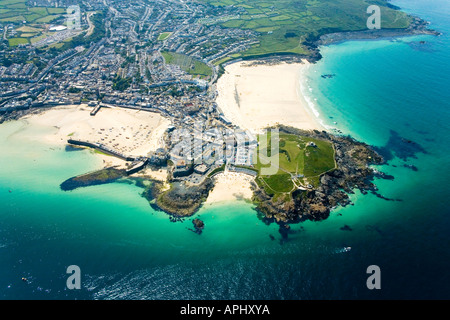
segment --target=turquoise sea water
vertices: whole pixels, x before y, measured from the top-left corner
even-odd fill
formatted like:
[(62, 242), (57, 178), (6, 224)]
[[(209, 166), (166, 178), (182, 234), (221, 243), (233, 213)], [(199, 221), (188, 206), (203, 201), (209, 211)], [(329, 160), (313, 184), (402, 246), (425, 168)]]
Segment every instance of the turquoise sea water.
[[(392, 180), (376, 180), (382, 196), (399, 201), (387, 201), (372, 195), (353, 194), (354, 206), (336, 209), (326, 221), (295, 224), (286, 241), (279, 232), (276, 225), (265, 225), (258, 217), (251, 204), (240, 202), (209, 205), (196, 214), (206, 223), (201, 236), (190, 231), (191, 219), (173, 224), (164, 213), (154, 211), (140, 194), (141, 189), (133, 185), (122, 183), (91, 187), (69, 192), (61, 192), (58, 185), (67, 178), (98, 168), (101, 161), (87, 151), (66, 151), (41, 142), (37, 139), (51, 129), (27, 126), (23, 121), (1, 124), (0, 132), (0, 299), (363, 299), (450, 298), (448, 270), (450, 266), (450, 212), (446, 202), (449, 198), (448, 171), (450, 104), (450, 5), (447, 0), (424, 1), (398, 0), (395, 4), (430, 21), (432, 27), (444, 33), (441, 37), (422, 36), (376, 41), (347, 42), (322, 48), (323, 59), (309, 69), (304, 88), (325, 124), (377, 147), (389, 161), (376, 169), (396, 177)], [(81, 290), (66, 290), (66, 267), (77, 264), (81, 270)], [(368, 290), (366, 286), (368, 265), (378, 265), (381, 270), (381, 290)], [(322, 79), (321, 74), (336, 74), (332, 79)], [(351, 252), (340, 252), (346, 246), (352, 246)], [(340, 229), (347, 225), (352, 231)]]

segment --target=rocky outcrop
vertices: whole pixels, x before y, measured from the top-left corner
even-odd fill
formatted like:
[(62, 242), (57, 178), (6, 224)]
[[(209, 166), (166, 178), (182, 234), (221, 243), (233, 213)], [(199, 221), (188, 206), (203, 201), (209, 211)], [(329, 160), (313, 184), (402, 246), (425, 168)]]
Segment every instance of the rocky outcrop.
[(181, 182), (172, 182), (169, 190), (162, 190), (162, 184), (154, 183), (152, 189), (144, 192), (144, 196), (150, 200), (156, 199), (155, 205), (160, 209), (176, 217), (188, 217), (196, 213), (203, 203), (207, 198), (210, 191), (213, 187), (213, 183), (211, 179), (206, 179), (202, 184), (193, 186), (187, 186)]
[(192, 221), (194, 226), (194, 229), (192, 231), (198, 234), (201, 234), (203, 232), (204, 226), (205, 226), (203, 221), (197, 218)]
[[(336, 136), (324, 131), (306, 131), (289, 127), (279, 126), (280, 132), (312, 137), (318, 139), (322, 139), (333, 143), (336, 151), (335, 156), (337, 168), (320, 176), (320, 185), (314, 189), (294, 191), (290, 200), (275, 200), (261, 188), (255, 188), (253, 201), (257, 204), (257, 209), (268, 219), (272, 219), (279, 223), (287, 223), (305, 220), (322, 220), (328, 217), (331, 210), (337, 206), (346, 206), (352, 203), (348, 197), (357, 189), (364, 193), (371, 192), (377, 194), (377, 188), (372, 182), (375, 176), (383, 178), (382, 174), (368, 166), (372, 164), (382, 164), (385, 160), (369, 146), (363, 143), (359, 142), (348, 136)], [(391, 175), (386, 177), (391, 180)]]
[(377, 29), (356, 31), (342, 32), (328, 33), (321, 36), (315, 41), (311, 43), (311, 49), (315, 49), (320, 46), (351, 40), (358, 40), (379, 39), (397, 37), (402, 36), (426, 34), (435, 35), (439, 35), (440, 33), (434, 30), (428, 28), (429, 23), (421, 18), (415, 17), (411, 17), (411, 22), (408, 28)]

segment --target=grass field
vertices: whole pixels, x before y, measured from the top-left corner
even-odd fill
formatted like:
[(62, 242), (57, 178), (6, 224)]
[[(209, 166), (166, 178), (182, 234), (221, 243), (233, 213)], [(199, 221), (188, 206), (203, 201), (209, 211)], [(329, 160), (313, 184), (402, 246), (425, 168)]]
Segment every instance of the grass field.
[(410, 22), (410, 18), (405, 13), (389, 8), (384, 0), (262, 0), (201, 0), (211, 5), (218, 7), (234, 6), (243, 8), (246, 12), (241, 14), (239, 18), (225, 21), (217, 19), (216, 24), (229, 28), (249, 29), (259, 32), (260, 44), (240, 54), (240, 57), (257, 56), (278, 53), (308, 54), (307, 40), (331, 32), (367, 30), (366, 22), (369, 16), (366, 11), (369, 5), (375, 4), (381, 7), (381, 22), (382, 28), (406, 28)]
[[(31, 7), (27, 5), (27, 0), (0, 0), (0, 23), (11, 23), (21, 26), (16, 29), (16, 34), (9, 39), (8, 40), (9, 46), (16, 46), (22, 44), (34, 43), (40, 39), (44, 38), (44, 30), (43, 25), (50, 23), (60, 18), (65, 13), (66, 9), (62, 8)], [(26, 23), (26, 26), (21, 24)]]
[(66, 9), (64, 8), (47, 8), (47, 12), (50, 14), (64, 14), (66, 13)]
[[(51, 10), (49, 11), (50, 8), (40, 7), (27, 8), (24, 0), (0, 0), (0, 21), (5, 22), (15, 23), (25, 21), (28, 23), (47, 23), (60, 17), (64, 13), (62, 8), (58, 8), (58, 11)], [(19, 1), (16, 3), (11, 3), (11, 1)]]
[(157, 40), (159, 41), (163, 41), (170, 37), (170, 35), (173, 33), (171, 32), (164, 32), (159, 35)]
[(47, 33), (43, 33), (30, 39), (30, 41), (32, 44), (37, 42), (43, 39), (44, 39), (50, 35)]
[(16, 31), (27, 33), (35, 33), (42, 32), (43, 30), (42, 28), (38, 28), (29, 26), (23, 26), (21, 27), (16, 29)]
[(165, 51), (162, 54), (167, 64), (171, 64), (178, 65), (184, 71), (194, 76), (199, 76), (200, 78), (204, 78), (208, 77), (212, 75), (212, 71), (210, 67), (209, 67), (204, 63), (200, 61), (186, 55), (173, 52), (169, 52)]
[(48, 23), (60, 17), (65, 13), (65, 9), (61, 8), (32, 7), (27, 6), (27, 0), (0, 0), (0, 23), (21, 23), (25, 21), (27, 23), (39, 24)]
[(8, 38), (9, 46), (13, 47), (11, 46), (16, 46), (22, 44), (28, 44), (29, 42), (27, 38), (10, 38), (9, 40)]
[[(270, 154), (271, 150), (270, 137), (268, 142), (260, 138), (259, 145), (258, 154), (267, 149), (267, 155), (276, 157), (279, 161), (277, 173), (272, 175), (263, 175), (259, 174), (257, 178), (259, 185), (264, 188), (267, 193), (273, 195), (282, 194), (289, 195), (293, 191), (297, 189), (297, 186), (304, 187), (312, 186), (317, 187), (322, 174), (335, 168), (336, 166), (334, 155), (334, 149), (332, 144), (326, 141), (303, 136), (298, 136), (290, 134), (280, 133), (279, 138), (279, 150), (274, 154)], [(259, 157), (254, 167), (261, 173), (262, 168), (270, 166), (261, 164)]]

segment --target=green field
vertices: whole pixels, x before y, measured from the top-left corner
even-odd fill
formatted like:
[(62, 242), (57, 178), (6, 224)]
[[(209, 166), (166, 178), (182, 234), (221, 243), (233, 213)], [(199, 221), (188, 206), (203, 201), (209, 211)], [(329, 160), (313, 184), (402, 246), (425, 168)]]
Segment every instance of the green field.
[(223, 22), (218, 18), (216, 24), (229, 28), (251, 29), (260, 33), (259, 38), (260, 43), (240, 54), (240, 57), (252, 57), (277, 53), (309, 54), (307, 43), (321, 35), (332, 32), (367, 30), (366, 22), (369, 16), (366, 11), (369, 5), (374, 4), (381, 7), (381, 28), (407, 28), (411, 20), (405, 13), (389, 8), (384, 0), (263, 0), (201, 0), (215, 7), (237, 6), (245, 9), (246, 14), (241, 14), (239, 18)]
[(164, 32), (159, 35), (157, 40), (159, 41), (163, 41), (170, 37), (170, 35), (173, 33), (171, 32)]
[(184, 71), (194, 76), (197, 76), (201, 78), (205, 78), (212, 75), (212, 71), (210, 67), (204, 63), (200, 61), (186, 55), (173, 52), (164, 51), (162, 54), (167, 64), (171, 64), (178, 65)]
[(33, 43), (45, 37), (43, 33), (44, 29), (42, 26), (58, 19), (65, 13), (66, 9), (61, 8), (32, 7), (27, 5), (27, 0), (0, 0), (0, 23), (12, 23), (21, 26), (16, 28), (17, 33), (8, 40), (9, 46), (16, 46), (22, 44), (28, 44), (29, 42)]
[(30, 42), (33, 44), (43, 39), (44, 39), (50, 35), (47, 33), (43, 33), (41, 34), (36, 36), (30, 39)]
[(27, 38), (12, 38), (8, 39), (9, 46), (16, 46), (22, 44), (28, 44), (29, 42)]
[[(254, 167), (261, 173), (261, 169), (270, 166), (261, 164), (261, 153), (265, 154), (269, 157), (272, 156), (279, 160), (278, 169), (277, 173), (272, 175), (263, 175), (259, 174), (257, 178), (257, 184), (265, 189), (266, 193), (273, 195), (289, 195), (298, 187), (302, 187), (306, 188), (310, 185), (314, 187), (318, 187), (320, 176), (326, 172), (332, 170), (336, 167), (333, 145), (329, 142), (323, 140), (289, 134), (280, 133), (279, 138), (279, 150), (274, 154), (270, 154), (271, 150), (270, 138), (269, 142), (261, 138), (266, 136), (260, 136), (259, 140), (258, 154), (260, 155)], [(308, 145), (313, 142), (313, 145)]]
[(16, 31), (27, 33), (38, 33), (43, 31), (43, 29), (42, 28), (38, 28), (29, 26), (23, 26), (21, 27), (16, 29)]
[(61, 8), (32, 7), (26, 4), (27, 0), (0, 0), (0, 22), (7, 23), (21, 23), (24, 21), (27, 23), (37, 23), (37, 24), (50, 22), (60, 17), (65, 13), (65, 9)]
[(64, 8), (47, 8), (47, 12), (50, 14), (64, 14), (66, 13), (66, 9)]

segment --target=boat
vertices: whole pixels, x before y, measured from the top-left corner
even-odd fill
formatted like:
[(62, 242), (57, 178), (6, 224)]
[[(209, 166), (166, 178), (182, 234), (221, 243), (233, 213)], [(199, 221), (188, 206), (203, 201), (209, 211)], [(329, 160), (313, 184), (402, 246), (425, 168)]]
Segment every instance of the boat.
[(351, 249), (351, 247), (346, 247), (338, 249), (334, 252), (338, 253), (342, 253), (349, 252)]

